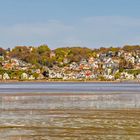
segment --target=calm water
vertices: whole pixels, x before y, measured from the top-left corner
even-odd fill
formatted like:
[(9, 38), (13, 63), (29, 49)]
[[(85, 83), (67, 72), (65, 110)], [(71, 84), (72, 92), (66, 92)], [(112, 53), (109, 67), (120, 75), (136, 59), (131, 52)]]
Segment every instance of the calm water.
[(140, 84), (136, 83), (92, 83), (1, 83), (0, 86), (0, 140), (140, 140)]
[(1, 94), (6, 93), (111, 93), (115, 92), (120, 93), (125, 92), (129, 93), (133, 93), (135, 92), (140, 93), (140, 84), (138, 83), (84, 83), (86, 82), (80, 83), (59, 83), (55, 82), (51, 83), (52, 82), (45, 83), (41, 83), (41, 82), (39, 83), (1, 83), (0, 86), (0, 92)]

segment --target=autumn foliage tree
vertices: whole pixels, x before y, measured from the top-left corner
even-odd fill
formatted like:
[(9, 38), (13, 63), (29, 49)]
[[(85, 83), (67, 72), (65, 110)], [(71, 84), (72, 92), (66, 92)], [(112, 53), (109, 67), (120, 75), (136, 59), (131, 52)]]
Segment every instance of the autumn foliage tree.
[(63, 61), (65, 57), (66, 58), (70, 60), (70, 62), (78, 62), (82, 59), (85, 58), (85, 59), (90, 57), (92, 54), (92, 50), (88, 48), (76, 47), (68, 47), (64, 48), (59, 48), (55, 50), (57, 60), (59, 61)]
[[(80, 62), (82, 58), (83, 59), (88, 59), (89, 57), (93, 57), (97, 58), (99, 56), (96, 54), (105, 54), (105, 56), (119, 57), (116, 55), (109, 55), (109, 51), (110, 52), (113, 54), (118, 54), (115, 52), (120, 52), (118, 51), (122, 50), (126, 52), (134, 52), (134, 53), (139, 51), (140, 53), (140, 45), (132, 46), (127, 45), (122, 48), (117, 47), (119, 48), (112, 47), (108, 48), (102, 47), (98, 49), (92, 49), (84, 47), (68, 47), (58, 48), (52, 51), (56, 54), (52, 57), (51, 56), (51, 49), (47, 46), (49, 45), (41, 45), (37, 47), (27, 46), (17, 46), (14, 48), (12, 50), (9, 55), (13, 58), (17, 58), (31, 64), (42, 66), (46, 66), (50, 67), (54, 65), (54, 64), (59, 65), (63, 64), (66, 61), (64, 60), (69, 60), (67, 61), (68, 63), (75, 62)], [(128, 69), (132, 69), (133, 68), (133, 64), (130, 62), (123, 59), (118, 58), (120, 61), (119, 66), (120, 64), (120, 68)], [(5, 52), (1, 47), (0, 50), (0, 54), (4, 54)], [(136, 57), (135, 55), (134, 57)]]
[(10, 56), (16, 58), (17, 58), (26, 62), (34, 64), (47, 65), (47, 61), (51, 58), (48, 57), (50, 57), (50, 53), (51, 51), (47, 45), (42, 45), (36, 48), (37, 47), (18, 46), (17, 46), (11, 51)]
[(120, 62), (119, 63), (119, 68), (122, 69), (122, 68), (125, 69), (133, 69), (134, 68), (134, 64), (133, 66), (132, 62), (125, 60), (127, 59), (121, 58)]
[(137, 51), (135, 50), (139, 51), (138, 50), (140, 51), (140, 45), (125, 45), (123, 48), (123, 50), (128, 52)]
[(1, 56), (5, 55), (6, 52), (5, 51), (3, 48), (0, 48), (0, 54)]

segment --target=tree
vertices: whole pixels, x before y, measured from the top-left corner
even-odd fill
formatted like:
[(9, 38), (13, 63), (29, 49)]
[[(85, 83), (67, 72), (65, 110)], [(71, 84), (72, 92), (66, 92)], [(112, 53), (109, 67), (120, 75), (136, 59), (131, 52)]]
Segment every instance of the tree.
[(119, 79), (121, 77), (121, 73), (119, 72), (118, 72), (114, 75), (115, 79)]
[(123, 47), (123, 51), (124, 50), (128, 52), (130, 52), (138, 50), (140, 51), (140, 46), (138, 45), (126, 45)]
[(50, 54), (50, 50), (51, 51), (49, 47), (46, 45), (42, 45), (38, 47), (37, 50), (40, 55), (45, 54)]
[(50, 53), (51, 51), (47, 45), (42, 45), (37, 48), (38, 56), (38, 61), (41, 65), (45, 65), (46, 67), (47, 63), (47, 60), (51, 59), (50, 58)]
[(4, 56), (6, 52), (5, 51), (3, 48), (0, 48), (0, 56)]
[(123, 58), (122, 57), (119, 63), (119, 68), (122, 69), (122, 68), (125, 69), (133, 69), (134, 68), (134, 64), (133, 66), (132, 62), (128, 61)]

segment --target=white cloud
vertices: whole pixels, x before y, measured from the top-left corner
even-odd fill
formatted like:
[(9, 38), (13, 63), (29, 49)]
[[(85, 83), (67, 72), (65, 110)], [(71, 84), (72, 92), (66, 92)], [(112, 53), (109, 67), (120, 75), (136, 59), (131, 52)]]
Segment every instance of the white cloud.
[(46, 23), (41, 23), (23, 24), (19, 24), (8, 26), (0, 26), (0, 40), (1, 46), (10, 46), (21, 45), (38, 45), (44, 43), (48, 43), (47, 41), (51, 42), (55, 42), (58, 37), (58, 40), (61, 40), (67, 33), (72, 31), (73, 29), (71, 26), (67, 25), (64, 24), (58, 21), (50, 21)]
[(53, 20), (46, 22), (48, 23), (37, 23), (21, 24), (2, 26), (0, 24), (0, 46), (7, 47), (13, 47), (16, 45), (38, 45), (46, 43), (47, 44), (52, 48), (56, 47), (69, 46), (77, 45), (91, 47), (110, 46), (115, 45), (115, 46), (127, 44), (140, 44), (140, 19), (138, 18), (125, 17), (117, 16), (97, 16), (95, 17), (91, 17), (80, 19), (82, 20), (73, 21), (73, 23), (68, 23), (70, 24), (60, 21)]

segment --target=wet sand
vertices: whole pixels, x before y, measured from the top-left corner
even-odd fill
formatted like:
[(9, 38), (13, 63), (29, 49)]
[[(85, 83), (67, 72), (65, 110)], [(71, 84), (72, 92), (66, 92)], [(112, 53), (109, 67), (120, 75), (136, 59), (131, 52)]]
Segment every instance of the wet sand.
[(0, 140), (139, 140), (140, 138), (140, 94), (113, 94), (105, 95), (107, 94), (97, 95), (90, 95), (76, 94), (78, 95), (69, 94), (68, 96), (63, 94), (58, 95), (46, 94), (29, 94), (28, 96), (23, 94), (19, 96), (19, 95), (14, 94), (14, 96), (10, 94), (6, 96), (0, 94)]

